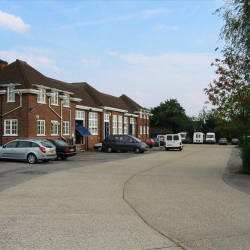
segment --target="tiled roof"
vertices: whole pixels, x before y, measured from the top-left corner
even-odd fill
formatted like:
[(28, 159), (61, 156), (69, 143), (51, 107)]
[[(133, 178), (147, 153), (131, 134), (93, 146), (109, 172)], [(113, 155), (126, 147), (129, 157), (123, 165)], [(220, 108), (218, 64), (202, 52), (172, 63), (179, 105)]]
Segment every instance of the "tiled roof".
[(18, 83), (22, 85), (16, 88), (21, 88), (30, 89), (35, 87), (32, 85), (42, 85), (48, 87), (70, 92), (74, 93), (74, 97), (82, 99), (82, 101), (76, 104), (96, 108), (101, 107), (109, 107), (123, 110), (127, 110), (130, 114), (143, 108), (141, 106), (125, 95), (118, 97), (102, 93), (97, 90), (85, 82), (79, 83), (68, 83), (50, 78), (45, 76), (25, 62), (17, 60), (0, 70), (0, 84)]

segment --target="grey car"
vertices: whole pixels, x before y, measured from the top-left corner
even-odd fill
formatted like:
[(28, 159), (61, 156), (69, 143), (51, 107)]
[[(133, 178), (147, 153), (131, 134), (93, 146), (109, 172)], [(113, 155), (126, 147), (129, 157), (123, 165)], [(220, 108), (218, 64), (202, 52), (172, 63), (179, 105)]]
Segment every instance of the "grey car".
[(18, 139), (10, 142), (1, 147), (0, 148), (0, 159), (26, 160), (31, 164), (35, 164), (38, 160), (42, 160), (44, 162), (48, 162), (49, 160), (53, 160), (57, 158), (56, 149), (54, 145), (48, 141), (47, 140), (25, 139)]
[(137, 138), (129, 135), (111, 135), (105, 138), (105, 139), (102, 143), (102, 149), (110, 153), (110, 152), (117, 151), (133, 151), (136, 153), (143, 153), (147, 150), (147, 145), (143, 142)]

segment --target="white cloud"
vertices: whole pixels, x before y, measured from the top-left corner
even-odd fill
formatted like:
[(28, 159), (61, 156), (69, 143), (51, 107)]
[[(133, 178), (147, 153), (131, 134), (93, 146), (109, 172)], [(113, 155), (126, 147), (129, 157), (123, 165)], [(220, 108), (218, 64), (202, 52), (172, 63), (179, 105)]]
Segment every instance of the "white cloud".
[(138, 12), (120, 16), (112, 17), (106, 19), (93, 21), (87, 21), (75, 24), (62, 26), (61, 28), (63, 29), (87, 26), (104, 24), (116, 22), (126, 20), (144, 19), (148, 19), (155, 16), (169, 13), (169, 10), (167, 9), (149, 9), (145, 10), (139, 11)]
[(24, 22), (20, 17), (16, 16), (13, 15), (5, 12), (2, 12), (0, 9), (0, 29), (4, 29), (11, 30), (18, 32), (25, 32), (29, 30), (30, 29), (30, 25), (25, 23)]
[(49, 52), (40, 48), (39, 48), (30, 47), (22, 48), (26, 51), (25, 52), (16, 50), (0, 50), (0, 56), (1, 58), (9, 63), (11, 63), (18, 59), (22, 61), (26, 61), (29, 65), (42, 72), (43, 74), (43, 71), (53, 71), (58, 73), (59, 69), (56, 65), (54, 60), (44, 55), (45, 54)]
[(101, 64), (100, 60), (93, 60), (81, 59), (79, 62), (87, 67), (99, 67)]

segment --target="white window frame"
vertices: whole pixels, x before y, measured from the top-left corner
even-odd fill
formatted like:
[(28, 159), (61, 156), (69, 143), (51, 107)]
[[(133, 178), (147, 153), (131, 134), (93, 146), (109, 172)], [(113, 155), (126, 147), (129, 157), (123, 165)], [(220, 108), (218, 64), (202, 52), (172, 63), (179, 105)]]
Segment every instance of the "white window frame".
[[(132, 124), (132, 131), (133, 131), (132, 135), (135, 135), (136, 134), (135, 127), (135, 118), (130, 118), (130, 124)], [(131, 132), (131, 131), (130, 130), (130, 132)]]
[(69, 131), (69, 121), (63, 121), (63, 135), (69, 135), (70, 134)]
[(111, 115), (107, 114), (104, 114), (104, 122), (109, 122), (109, 116)]
[(114, 135), (117, 134), (117, 115), (113, 115), (112, 118), (112, 130)]
[(149, 134), (149, 126), (147, 126), (147, 132), (146, 132), (148, 136)]
[(140, 126), (140, 133), (142, 136), (142, 126)]
[(70, 105), (70, 95), (68, 94), (64, 94), (65, 98), (64, 97), (64, 102), (63, 106), (65, 107), (69, 107)]
[[(18, 120), (16, 119), (5, 119), (4, 122), (4, 135), (7, 136), (18, 136)], [(7, 128), (8, 125), (8, 130)], [(10, 132), (7, 132), (8, 131)]]
[(85, 126), (85, 111), (80, 110), (76, 110), (75, 113), (75, 120), (81, 120), (82, 121), (82, 125)]
[(128, 117), (124, 117), (124, 134), (128, 134)]
[(88, 122), (89, 121), (88, 125), (90, 126), (88, 126), (89, 132), (93, 135), (98, 135), (98, 113), (96, 112), (90, 112), (89, 114), (89, 118)]
[(59, 135), (59, 122), (57, 121), (51, 121), (51, 135)]
[(7, 88), (7, 102), (15, 102), (15, 95), (14, 91), (15, 87), (13, 86), (11, 86)]
[(37, 103), (46, 103), (46, 89), (42, 88), (41, 87), (40, 92), (37, 97)]
[(56, 91), (54, 91), (52, 92), (51, 101), (51, 105), (58, 105), (59, 95), (60, 94)]
[(45, 127), (46, 129), (45, 125), (45, 123), (46, 125), (45, 120), (37, 120), (37, 136), (44, 136), (45, 134), (45, 130), (46, 132)]
[(122, 116), (118, 116), (118, 134), (121, 135), (123, 134), (123, 117)]

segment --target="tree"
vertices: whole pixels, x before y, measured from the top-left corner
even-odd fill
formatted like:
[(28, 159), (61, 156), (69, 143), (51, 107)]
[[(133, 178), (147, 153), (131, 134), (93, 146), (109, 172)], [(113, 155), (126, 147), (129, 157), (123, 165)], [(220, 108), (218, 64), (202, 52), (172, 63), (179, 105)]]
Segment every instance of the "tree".
[(250, 4), (249, 0), (225, 0), (225, 5), (215, 12), (224, 18), (225, 23), (220, 32), (220, 39), (225, 41), (225, 45), (222, 51), (224, 59), (216, 59), (212, 66), (217, 66), (216, 74), (220, 75), (218, 79), (214, 80), (213, 84), (209, 84), (209, 88), (203, 89), (208, 96), (210, 102), (217, 107), (215, 111), (228, 121), (234, 123), (236, 120), (243, 131), (245, 140), (241, 155), (243, 164), (242, 167), (242, 172), (246, 173), (250, 173), (249, 150), (248, 144), (246, 139), (247, 137), (249, 127), (250, 105), (250, 75), (249, 77), (250, 61)]
[(161, 102), (160, 105), (152, 109), (151, 111), (153, 115), (151, 119), (151, 123), (152, 127), (164, 127), (174, 132), (180, 132), (184, 130), (186, 128), (185, 125), (187, 125), (188, 118), (185, 113), (185, 110), (176, 99), (170, 99), (163, 102)]
[(212, 66), (217, 67), (216, 73), (220, 76), (208, 85), (210, 87), (203, 89), (208, 96), (209, 101), (212, 105), (216, 106), (215, 113), (219, 114), (223, 118), (229, 121), (236, 121), (242, 128), (245, 139), (248, 134), (249, 125), (250, 121), (250, 73), (246, 74), (243, 68), (243, 65), (247, 59), (243, 58), (239, 55), (235, 55), (227, 51), (224, 55), (224, 59), (216, 59)]
[(225, 23), (221, 30), (220, 35), (220, 39), (226, 41), (225, 48), (226, 50), (229, 49), (234, 51), (234, 54), (246, 56), (249, 56), (250, 50), (250, 0), (226, 0), (224, 6), (216, 10), (215, 14), (216, 13), (224, 19)]

